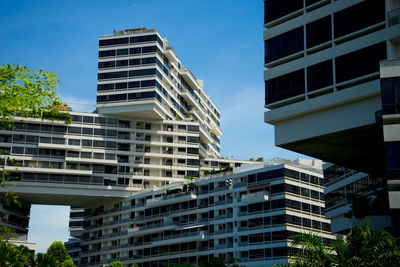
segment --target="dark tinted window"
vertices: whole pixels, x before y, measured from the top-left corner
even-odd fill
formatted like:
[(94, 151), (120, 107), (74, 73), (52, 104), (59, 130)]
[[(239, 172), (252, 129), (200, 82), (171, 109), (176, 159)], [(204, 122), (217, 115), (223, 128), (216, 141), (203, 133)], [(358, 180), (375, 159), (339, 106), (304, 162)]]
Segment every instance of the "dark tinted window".
[(379, 72), (379, 61), (386, 58), (386, 44), (387, 43), (383, 42), (378, 44), (346, 54), (342, 56), (335, 58), (336, 80), (338, 83), (375, 72)]
[(308, 92), (323, 88), (333, 84), (333, 69), (332, 62), (333, 61), (329, 60), (324, 62), (313, 65), (307, 68), (307, 74)]
[(293, 12), (302, 8), (303, 8), (303, 0), (265, 0), (264, 3), (264, 23), (267, 23), (272, 21), (278, 18), (283, 17)]
[(295, 96), (305, 93), (305, 88), (304, 69), (302, 69), (297, 71), (281, 76), (271, 79), (265, 82), (266, 105), (268, 104)]
[(365, 0), (360, 3), (335, 13), (334, 16), (334, 22), (335, 38), (337, 38), (359, 30), (361, 29), (385, 20), (385, 1), (371, 0)]
[(313, 47), (313, 46), (324, 43), (331, 40), (332, 39), (331, 20), (331, 16), (328, 16), (321, 19), (315, 21), (306, 25), (306, 42), (307, 48)]
[(304, 41), (303, 27), (298, 28), (280, 35), (265, 41), (265, 64), (273, 61), (290, 55), (303, 50), (304, 48)]

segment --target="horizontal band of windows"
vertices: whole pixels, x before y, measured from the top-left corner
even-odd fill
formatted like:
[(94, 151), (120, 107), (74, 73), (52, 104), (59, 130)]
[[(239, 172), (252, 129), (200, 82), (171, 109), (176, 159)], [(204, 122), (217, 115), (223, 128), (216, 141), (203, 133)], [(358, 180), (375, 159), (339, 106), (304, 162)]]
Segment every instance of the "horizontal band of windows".
[(33, 181), (40, 182), (61, 183), (69, 183), (88, 184), (92, 184), (103, 185), (104, 178), (99, 176), (80, 176), (72, 175), (52, 174), (50, 175), (46, 174), (24, 173), (22, 175), (22, 181)]
[(99, 84), (98, 83), (97, 90), (100, 91), (119, 90), (125, 89), (140, 88), (145, 88), (158, 85), (158, 86), (162, 86), (155, 80), (143, 80), (143, 81), (123, 82), (119, 83)]
[(132, 93), (124, 94), (115, 94), (111, 95), (97, 96), (97, 101), (98, 103), (107, 102), (121, 101), (132, 100), (144, 99), (155, 98), (161, 102), (161, 97), (154, 91), (151, 91), (147, 92)]
[(149, 69), (143, 69), (139, 70), (123, 71), (114, 72), (102, 73), (98, 73), (98, 80), (116, 79), (123, 78), (133, 77), (144, 76), (156, 75), (161, 79), (162, 79), (162, 75), (161, 74), (157, 69), (153, 68)]
[(99, 58), (108, 57), (122, 56), (135, 55), (151, 53), (156, 53), (156, 52), (162, 56), (163, 54), (161, 50), (156, 46), (144, 46), (146, 47), (141, 47), (127, 48), (121, 49), (105, 50), (99, 51), (99, 55), (98, 53)]
[(130, 37), (116, 38), (103, 40), (99, 40), (99, 45), (100, 47), (118, 45), (123, 45), (131, 43), (132, 44), (136, 43), (151, 42), (156, 41), (162, 46), (163, 46), (163, 42), (159, 36), (155, 34), (150, 35), (140, 36), (134, 37)]
[(146, 58), (140, 58), (127, 60), (109, 61), (99, 62), (98, 64), (98, 68), (101, 69), (113, 68), (117, 67), (136, 66), (152, 64), (158, 63), (157, 64), (161, 65), (160, 67), (162, 68), (162, 63), (155, 57), (148, 57)]

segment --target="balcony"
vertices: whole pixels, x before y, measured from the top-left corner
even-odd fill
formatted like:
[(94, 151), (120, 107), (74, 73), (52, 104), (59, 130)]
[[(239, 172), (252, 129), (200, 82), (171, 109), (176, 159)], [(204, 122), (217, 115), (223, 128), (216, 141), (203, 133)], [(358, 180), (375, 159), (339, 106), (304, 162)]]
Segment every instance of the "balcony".
[(164, 54), (168, 59), (171, 62), (178, 62), (178, 59), (175, 53), (173, 48), (169, 46), (167, 46), (164, 52)]
[(149, 225), (148, 225), (141, 227), (134, 227), (129, 229), (128, 231), (128, 235), (131, 236), (139, 236), (151, 233), (160, 232), (167, 230), (173, 230), (179, 227), (180, 223), (178, 222), (170, 221), (172, 222), (167, 222)]
[(243, 203), (251, 203), (268, 201), (269, 199), (269, 192), (265, 191), (261, 191), (259, 192), (251, 193), (243, 195), (242, 194), (241, 201)]
[(181, 70), (181, 75), (185, 80), (192, 88), (201, 89), (198, 83), (197, 84), (197, 80), (191, 72), (191, 71), (187, 69), (184, 67), (182, 67)]
[(146, 207), (150, 207), (155, 205), (159, 205), (158, 201), (162, 201), (163, 206), (164, 205), (171, 204), (184, 201), (188, 201), (192, 200), (197, 199), (197, 195), (193, 192), (189, 191), (191, 192), (182, 192), (157, 198), (153, 199), (148, 199), (146, 202)]

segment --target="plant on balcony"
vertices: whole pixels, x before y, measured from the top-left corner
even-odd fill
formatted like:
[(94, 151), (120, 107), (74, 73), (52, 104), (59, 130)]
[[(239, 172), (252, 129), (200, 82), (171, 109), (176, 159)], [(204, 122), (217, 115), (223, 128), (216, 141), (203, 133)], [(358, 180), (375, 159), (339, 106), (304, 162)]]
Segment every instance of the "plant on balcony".
[(110, 267), (123, 267), (123, 264), (119, 261), (113, 261), (110, 265)]
[(178, 121), (181, 121), (182, 119), (177, 113), (176, 116), (175, 116)]
[(184, 178), (187, 179), (191, 180), (195, 178), (192, 176), (185, 175)]
[(204, 170), (204, 176), (206, 176), (210, 173), (209, 172), (208, 170)]
[(188, 192), (196, 190), (197, 186), (198, 188), (197, 184), (190, 182), (192, 183), (190, 183), (183, 185), (183, 190), (184, 192)]

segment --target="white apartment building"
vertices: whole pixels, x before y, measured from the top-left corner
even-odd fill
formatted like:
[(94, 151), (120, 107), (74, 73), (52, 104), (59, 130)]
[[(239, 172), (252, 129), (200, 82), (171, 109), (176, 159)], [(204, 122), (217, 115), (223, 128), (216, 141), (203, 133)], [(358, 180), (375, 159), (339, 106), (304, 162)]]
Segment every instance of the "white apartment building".
[(292, 164), (268, 163), (261, 163), (236, 169), (229, 173), (206, 176), (190, 182), (172, 184), (162, 188), (150, 189), (137, 193), (119, 202), (107, 203), (99, 207), (85, 209), (84, 225), (85, 231), (82, 237), (81, 250), (81, 266), (102, 266), (117, 260), (123, 261), (124, 266), (133, 266), (137, 264), (141, 267), (162, 266), (166, 263), (173, 264), (191, 263), (196, 265), (213, 257), (234, 258), (239, 259), (244, 266), (271, 266), (275, 264), (287, 263), (290, 256), (298, 252), (297, 248), (291, 246), (290, 241), (295, 235), (304, 232), (313, 232), (323, 237), (324, 242), (329, 243), (334, 237), (331, 233), (329, 220), (325, 219), (324, 210), (322, 163), (305, 159)]
[(81, 236), (84, 231), (82, 207), (90, 207), (120, 200), (144, 189), (164, 186), (173, 183), (186, 181), (205, 174), (228, 170), (245, 162), (220, 158), (220, 113), (203, 90), (203, 82), (199, 80), (180, 62), (172, 48), (155, 30), (133, 29), (113, 33), (109, 36), (99, 37), (99, 63), (97, 93), (97, 110), (92, 113), (70, 112), (72, 123), (68, 125), (61, 121), (44, 114), (41, 119), (14, 118), (14, 128), (0, 129), (0, 147), (1, 153), (0, 168), (8, 173), (8, 178), (18, 186), (1, 191), (13, 190), (24, 203), (24, 208), (18, 208), (4, 201), (0, 206), (0, 226), (14, 227), (20, 235), (25, 235), (28, 231), (30, 204), (72, 205), (70, 225), (73, 236)]
[[(398, 123), (398, 87), (396, 81), (400, 75), (398, 59), (400, 55), (400, 0), (294, 0), (290, 1), (272, 0), (265, 0), (265, 68), (264, 72), (266, 100), (265, 105), (269, 110), (265, 112), (265, 122), (274, 125), (275, 133), (275, 145), (351, 169), (367, 173), (371, 177), (382, 177), (386, 184), (384, 188), (388, 188), (391, 212), (394, 227), (400, 223), (400, 200), (398, 196), (399, 162), (398, 130), (393, 131)], [(347, 176), (345, 182), (342, 176), (338, 184), (332, 183), (327, 188), (328, 193), (354, 182)], [(393, 234), (400, 236), (400, 230), (395, 228)]]

